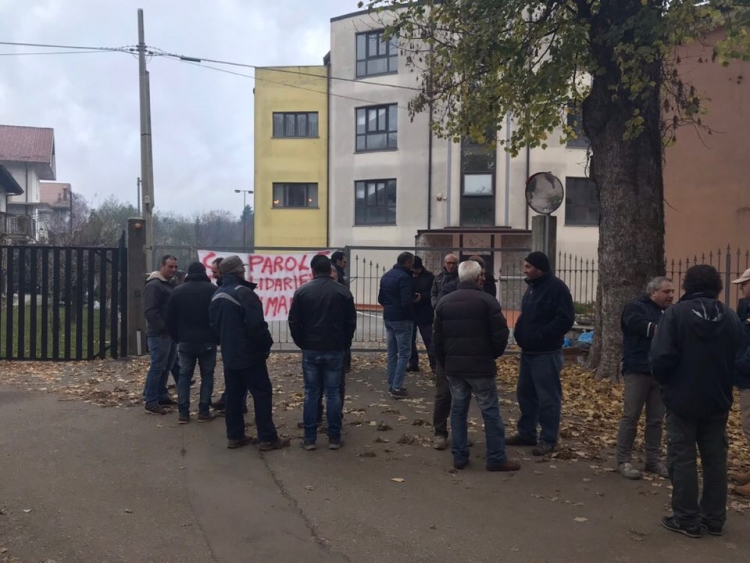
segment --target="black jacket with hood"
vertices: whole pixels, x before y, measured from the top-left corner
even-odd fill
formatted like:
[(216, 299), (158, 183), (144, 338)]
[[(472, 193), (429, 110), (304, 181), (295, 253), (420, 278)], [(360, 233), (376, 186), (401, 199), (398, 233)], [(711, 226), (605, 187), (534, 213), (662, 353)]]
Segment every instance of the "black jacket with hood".
[(525, 280), (529, 286), (522, 299), (521, 313), (516, 322), (514, 330), (514, 337), (517, 343), (524, 353), (543, 353), (557, 351), (561, 349), (567, 332), (573, 327), (575, 316), (572, 297), (566, 283), (549, 273), (538, 278)]
[(173, 292), (173, 286), (167, 279), (163, 277), (159, 271), (155, 271), (148, 277), (143, 291), (144, 307), (144, 313), (147, 323), (147, 337), (164, 337), (168, 336), (166, 323), (168, 304)]
[(701, 420), (725, 417), (731, 407), (733, 399), (732, 391), (736, 356), (742, 337), (740, 323), (736, 314), (707, 292), (684, 295), (678, 303), (667, 309), (652, 341), (650, 356), (652, 373), (662, 386), (662, 397), (667, 408), (682, 418)]
[(216, 337), (210, 325), (209, 308), (212, 298), (217, 288), (205, 274), (189, 274), (182, 285), (175, 288), (168, 305), (166, 321), (167, 329), (172, 339), (179, 343), (199, 345), (215, 344)]
[(264, 318), (262, 302), (254, 291), (256, 284), (248, 282), (235, 274), (226, 274), (223, 278), (221, 287), (217, 289), (212, 298), (209, 308), (210, 323), (221, 347), (222, 358), (225, 368), (236, 370), (245, 369), (263, 363), (270, 353), (273, 343), (273, 339)]

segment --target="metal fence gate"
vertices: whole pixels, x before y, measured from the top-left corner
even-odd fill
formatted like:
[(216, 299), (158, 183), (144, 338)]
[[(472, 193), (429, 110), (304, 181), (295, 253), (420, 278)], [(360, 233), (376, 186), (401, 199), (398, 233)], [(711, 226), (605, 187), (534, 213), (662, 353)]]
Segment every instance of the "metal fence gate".
[(48, 360), (61, 361), (118, 358), (127, 356), (127, 258), (123, 237), (119, 248), (27, 246), (0, 246), (0, 284), (0, 359), (13, 360)]

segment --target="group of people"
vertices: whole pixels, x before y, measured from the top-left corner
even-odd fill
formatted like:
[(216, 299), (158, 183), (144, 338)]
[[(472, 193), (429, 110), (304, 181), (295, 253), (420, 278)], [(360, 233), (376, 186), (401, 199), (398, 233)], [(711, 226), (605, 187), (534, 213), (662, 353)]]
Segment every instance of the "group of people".
[[(553, 274), (548, 257), (540, 252), (529, 253), (524, 262), (526, 289), (512, 334), (521, 351), (516, 393), (520, 414), (515, 433), (507, 437), (499, 407), (496, 359), (504, 354), (511, 333), (496, 294), (497, 288), (481, 257), (473, 256), (462, 262), (452, 253), (445, 256), (442, 271), (434, 276), (417, 256), (405, 251), (381, 278), (378, 298), (387, 336), (387, 386), (392, 399), (407, 398), (406, 373), (420, 370), (416, 336), (421, 334), (435, 382), (433, 421), (435, 449), (446, 450), (450, 442), (454, 468), (461, 470), (469, 465), (468, 412), (473, 393), (484, 419), (487, 471), (517, 471), (521, 465), (507, 456), (506, 446), (531, 447), (531, 455), (544, 456), (554, 451), (558, 442), (562, 403), (563, 341), (575, 322), (573, 302), (568, 286)], [(650, 280), (644, 296), (627, 304), (622, 312), (624, 403), (617, 440), (618, 471), (627, 479), (640, 479), (643, 473), (633, 465), (632, 452), (641, 413), (646, 409), (644, 470), (672, 480), (672, 515), (661, 520), (666, 529), (699, 538), (703, 530), (720, 536), (726, 519), (728, 441), (726, 427), (735, 385), (739, 388), (744, 434), (750, 444), (750, 269), (735, 281), (743, 295), (736, 313), (718, 300), (723, 285), (715, 267), (697, 264), (688, 270), (683, 281), (684, 296), (674, 305), (675, 286), (666, 276)], [(167, 393), (167, 377), (178, 356), (177, 402), (179, 423), (190, 422), (190, 384), (196, 362), (201, 368), (198, 422), (210, 421), (218, 411), (225, 415), (229, 449), (254, 442), (245, 432), (244, 416), (247, 394), (252, 395), (260, 450), (265, 451), (287, 447), (290, 440), (278, 437), (272, 414), (272, 389), (266, 364), (273, 343), (254, 284), (245, 280), (245, 267), (238, 255), (216, 260), (212, 265), (214, 285), (199, 262), (190, 265), (184, 283), (174, 288), (170, 281), (177, 271), (177, 259), (167, 255), (145, 284), (144, 297), (151, 362), (144, 390), (145, 412), (165, 415), (174, 402)], [(316, 255), (309, 264), (314, 278), (295, 291), (288, 319), (290, 335), (302, 352), (304, 393), (302, 449), (315, 450), (325, 407), (329, 450), (342, 448), (342, 414), (357, 313), (346, 275), (346, 256), (339, 251), (331, 256)], [(218, 403), (211, 403), (217, 351), (221, 347), (226, 393)], [(750, 472), (734, 475), (738, 493), (750, 496)], [(668, 437), (667, 462), (662, 460), (662, 429), (665, 418)], [(699, 498), (697, 454), (701, 452), (703, 488)]]

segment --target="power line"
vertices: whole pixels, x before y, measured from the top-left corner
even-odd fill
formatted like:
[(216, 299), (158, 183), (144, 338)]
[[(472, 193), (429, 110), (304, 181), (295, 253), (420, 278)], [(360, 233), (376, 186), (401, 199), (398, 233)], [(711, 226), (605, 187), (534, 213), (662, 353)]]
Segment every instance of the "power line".
[(46, 44), (34, 43), (16, 42), (0, 41), (0, 45), (47, 48), (66, 49), (76, 50), (99, 51), (124, 52), (131, 52), (138, 49), (134, 46), (114, 47), (92, 47), (80, 46), (62, 45)]
[[(205, 62), (247, 68), (256, 69), (260, 68), (272, 70), (276, 72), (300, 75), (302, 76), (319, 77), (315, 74), (276, 67), (260, 67), (256, 65), (198, 57), (181, 55), (168, 52), (159, 49), (151, 48), (154, 49), (154, 55), (158, 55), (185, 61), (198, 63)], [(420, 92), (420, 88), (394, 84), (390, 84), (379, 82), (366, 81), (358, 79), (331, 76), (330, 79), (340, 81), (393, 88)]]
[[(364, 103), (371, 105), (378, 105), (383, 103), (338, 94), (307, 88), (301, 86), (278, 82), (255, 76), (241, 73), (198, 63), (188, 60), (184, 60), (168, 57), (169, 60), (186, 63), (196, 67), (203, 68), (242, 77), (261, 81), (287, 87), (294, 88), (323, 95), (327, 95)], [(397, 106), (401, 109), (407, 110), (409, 108), (399, 105)], [(318, 78), (326, 78), (321, 76), (315, 76)]]
[(76, 51), (67, 51), (45, 52), (18, 52), (0, 53), (0, 56), (16, 56), (39, 55), (64, 55), (73, 54), (77, 55), (79, 54), (98, 53), (109, 52), (107, 51), (97, 50), (93, 50), (87, 51), (80, 50)]

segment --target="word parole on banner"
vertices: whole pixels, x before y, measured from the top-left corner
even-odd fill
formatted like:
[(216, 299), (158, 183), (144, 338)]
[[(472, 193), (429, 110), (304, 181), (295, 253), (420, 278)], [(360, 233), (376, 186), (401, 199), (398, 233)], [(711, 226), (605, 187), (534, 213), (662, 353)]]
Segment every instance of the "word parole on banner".
[(314, 278), (309, 263), (315, 255), (322, 254), (328, 256), (332, 254), (331, 250), (310, 251), (305, 253), (279, 254), (244, 254), (206, 250), (198, 250), (199, 261), (206, 267), (207, 275), (211, 276), (211, 263), (218, 257), (224, 258), (236, 254), (241, 258), (246, 268), (246, 279), (257, 286), (255, 291), (262, 302), (266, 321), (282, 321), (287, 320), (294, 292), (302, 285)]

